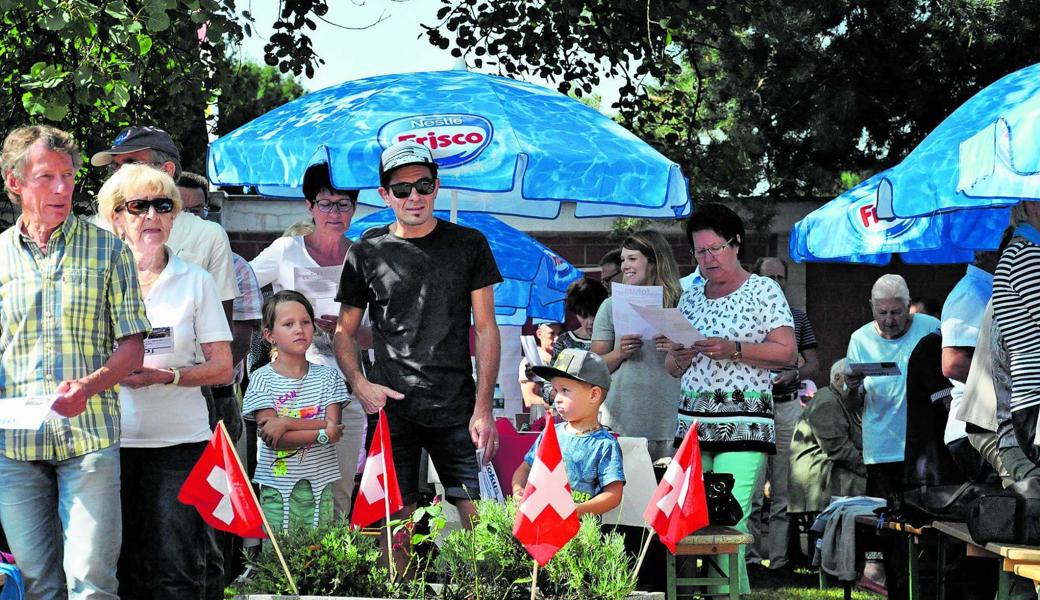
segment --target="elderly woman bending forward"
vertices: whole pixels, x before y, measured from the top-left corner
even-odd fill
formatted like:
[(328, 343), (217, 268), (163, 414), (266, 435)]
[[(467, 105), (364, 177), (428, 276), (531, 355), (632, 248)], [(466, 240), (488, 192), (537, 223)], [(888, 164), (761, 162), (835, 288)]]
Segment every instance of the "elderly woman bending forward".
[[(205, 448), (210, 435), (207, 407), (199, 386), (227, 384), (232, 376), (230, 342), (232, 338), (212, 276), (200, 267), (181, 260), (164, 246), (181, 203), (175, 183), (166, 173), (148, 166), (126, 165), (104, 184), (99, 194), (99, 211), (132, 250), (152, 332), (145, 341), (144, 366), (123, 380), (120, 388), (123, 544), (118, 569), (121, 596), (136, 598), (204, 598), (206, 589), (206, 549), (210, 532), (193, 507), (177, 502), (177, 492)], [(196, 344), (200, 346), (204, 360), (197, 362)]]
[[(693, 422), (697, 421), (704, 471), (731, 473), (735, 480), (733, 492), (745, 514), (736, 527), (746, 533), (754, 486), (769, 454), (775, 451), (774, 415), (770, 369), (779, 369), (794, 363), (796, 356), (793, 318), (783, 291), (772, 279), (750, 274), (740, 265), (739, 256), (745, 237), (742, 221), (733, 211), (720, 204), (706, 204), (697, 208), (688, 221), (686, 233), (704, 282), (692, 285), (681, 297), (677, 308), (707, 338), (687, 348), (659, 338), (657, 348), (669, 350), (664, 363), (673, 377), (682, 377), (676, 443), (683, 438)], [(741, 547), (739, 562), (741, 594), (750, 592)]]

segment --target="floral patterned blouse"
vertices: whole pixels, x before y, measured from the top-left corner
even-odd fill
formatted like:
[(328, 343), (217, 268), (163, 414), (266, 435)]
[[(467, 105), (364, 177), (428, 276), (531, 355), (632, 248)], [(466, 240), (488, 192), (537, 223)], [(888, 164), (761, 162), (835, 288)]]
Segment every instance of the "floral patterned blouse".
[[(775, 452), (774, 411), (771, 392), (772, 384), (769, 370), (726, 359), (717, 360), (698, 354), (682, 377), (676, 444), (680, 442), (693, 422), (698, 421), (698, 435), (702, 450), (709, 452), (736, 451), (761, 451), (771, 453)], [(678, 308), (694, 327), (707, 337), (718, 337), (744, 343), (762, 343), (775, 328), (795, 326), (791, 311), (781, 288), (773, 280), (752, 274), (737, 290), (721, 298), (709, 299), (705, 296), (705, 283), (697, 283), (685, 291), (678, 304)]]

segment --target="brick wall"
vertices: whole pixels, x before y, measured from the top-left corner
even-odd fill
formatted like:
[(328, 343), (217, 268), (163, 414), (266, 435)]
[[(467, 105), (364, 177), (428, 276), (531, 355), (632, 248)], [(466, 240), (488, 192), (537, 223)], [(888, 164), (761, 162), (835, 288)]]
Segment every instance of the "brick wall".
[(876, 279), (887, 272), (902, 275), (906, 280), (912, 297), (932, 297), (942, 302), (966, 270), (964, 265), (943, 266), (939, 265), (921, 266), (906, 265), (895, 259), (886, 267), (816, 263), (806, 264), (806, 310), (816, 332), (820, 345), (821, 374), (816, 380), (819, 385), (826, 382), (832, 363), (845, 355), (849, 338), (856, 329), (872, 319), (868, 302), (871, 288)]

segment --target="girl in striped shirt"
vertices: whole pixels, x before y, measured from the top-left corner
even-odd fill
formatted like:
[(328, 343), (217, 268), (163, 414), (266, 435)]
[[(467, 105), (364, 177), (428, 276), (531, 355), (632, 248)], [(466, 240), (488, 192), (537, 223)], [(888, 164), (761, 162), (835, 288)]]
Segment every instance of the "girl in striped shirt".
[(341, 406), (349, 401), (344, 381), (334, 368), (307, 362), (305, 355), (312, 342), (314, 333), (314, 309), (303, 295), (295, 291), (283, 290), (273, 295), (264, 305), (262, 317), (263, 335), (274, 347), (276, 354), (271, 363), (253, 372), (244, 400), (244, 418), (256, 420), (262, 444), (258, 444), (258, 461), (253, 481), (260, 485), (260, 503), (270, 523), (281, 523), (282, 529), (292, 526), (318, 527), (331, 522), (333, 517), (333, 496), (331, 484), (341, 478), (334, 445), (342, 435)]

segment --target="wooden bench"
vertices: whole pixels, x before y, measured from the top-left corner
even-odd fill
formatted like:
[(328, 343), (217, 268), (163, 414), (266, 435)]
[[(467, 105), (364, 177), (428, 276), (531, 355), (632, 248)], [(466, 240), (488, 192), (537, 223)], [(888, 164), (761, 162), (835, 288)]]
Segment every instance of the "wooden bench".
[(1034, 584), (1034, 588), (1040, 586), (1040, 565), (1034, 564), (1017, 564), (1014, 568), (1015, 574), (1021, 577), (1032, 580)]
[[(990, 558), (998, 561), (999, 566), (997, 599), (1009, 598), (1013, 576), (1018, 575), (1032, 579), (1031, 575), (1023, 575), (1020, 570), (1026, 573), (1040, 572), (1040, 547), (988, 543), (984, 545), (977, 544), (971, 537), (966, 524), (937, 521), (932, 524), (937, 531), (965, 545), (967, 556)], [(946, 561), (945, 546), (940, 543), (939, 565), (940, 573), (945, 567)], [(945, 592), (940, 587), (940, 593)]]
[(908, 585), (908, 592), (910, 600), (919, 600), (924, 598), (920, 565), (923, 547), (928, 544), (935, 543), (935, 531), (931, 525), (916, 527), (908, 523), (897, 521), (885, 521), (881, 523), (878, 517), (874, 516), (861, 515), (856, 517), (856, 525), (872, 528), (880, 534), (904, 536), (907, 547), (908, 564), (907, 566), (909, 578)]
[[(738, 558), (740, 547), (752, 543), (755, 537), (730, 527), (710, 526), (695, 532), (677, 544), (675, 555), (667, 553), (666, 566), (667, 579), (666, 596), (667, 600), (677, 600), (679, 586), (687, 586), (704, 589), (689, 595), (706, 596), (721, 596), (736, 600), (740, 599)], [(676, 571), (676, 556), (695, 556), (701, 559), (701, 576), (688, 578), (679, 577)], [(728, 556), (728, 569), (724, 569), (716, 557)], [(728, 586), (728, 591), (714, 591), (710, 588), (716, 587), (721, 590), (723, 586)]]

